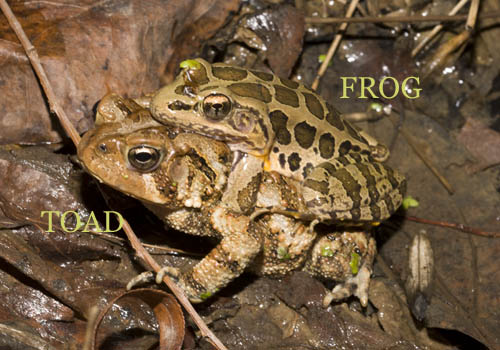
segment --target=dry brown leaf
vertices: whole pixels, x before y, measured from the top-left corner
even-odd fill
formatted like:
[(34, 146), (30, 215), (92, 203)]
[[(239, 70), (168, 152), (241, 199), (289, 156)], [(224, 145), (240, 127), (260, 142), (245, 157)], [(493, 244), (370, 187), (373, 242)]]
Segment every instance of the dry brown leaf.
[[(115, 0), (102, 2), (70, 0), (63, 3), (53, 2), (31, 2), (17, 1), (12, 3), (12, 9), (38, 52), (44, 67), (63, 108), (79, 132), (84, 132), (93, 124), (94, 105), (109, 91), (130, 96), (139, 96), (159, 88), (161, 77), (171, 60), (176, 69), (179, 60), (194, 54), (204, 40), (212, 35), (224, 22), (230, 11), (237, 9), (237, 1), (212, 0), (208, 1), (151, 1)], [(56, 119), (49, 115), (47, 106), (36, 78), (21, 45), (9, 27), (5, 17), (0, 15), (0, 97), (0, 112), (0, 144), (14, 143), (37, 144), (44, 142), (60, 142), (63, 135)]]
[(98, 316), (93, 330), (91, 350), (94, 350), (98, 330), (101, 322), (111, 307), (123, 298), (130, 297), (136, 298), (144, 302), (153, 310), (159, 325), (159, 350), (180, 350), (183, 342), (185, 330), (185, 323), (182, 310), (173, 295), (160, 290), (150, 289), (136, 289), (138, 290), (127, 291), (122, 293), (108, 303)]

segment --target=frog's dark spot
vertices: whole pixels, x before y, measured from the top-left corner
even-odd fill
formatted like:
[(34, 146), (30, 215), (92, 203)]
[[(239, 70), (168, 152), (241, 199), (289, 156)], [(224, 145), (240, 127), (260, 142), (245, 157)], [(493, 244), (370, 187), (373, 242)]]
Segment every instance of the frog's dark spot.
[(215, 85), (208, 85), (198, 90), (201, 92), (209, 90), (215, 90), (219, 88), (219, 86)]
[(363, 176), (366, 182), (366, 187), (368, 190), (368, 196), (370, 200), (369, 203), (375, 203), (378, 201), (379, 195), (377, 188), (377, 182), (374, 176), (370, 170), (370, 169), (369, 165), (364, 164), (360, 163), (361, 164), (356, 164), (356, 166)]
[(294, 152), (288, 157), (288, 161), (289, 167), (291, 171), (295, 171), (299, 169), (300, 167), (301, 159), (298, 153)]
[(328, 181), (319, 181), (311, 179), (307, 179), (304, 183), (304, 186), (308, 187), (312, 189), (325, 195), (327, 195), (329, 191), (329, 186)]
[(299, 101), (297, 93), (293, 90), (283, 87), (279, 85), (274, 85), (275, 91), (275, 97), (280, 103), (293, 107), (298, 107), (299, 105)]
[(318, 152), (318, 148), (316, 147), (314, 147), (313, 150), (316, 155)]
[(339, 113), (334, 107), (327, 103), (328, 113), (326, 116), (326, 119), (329, 124), (340, 130), (344, 130), (344, 124), (340, 117)]
[(328, 162), (324, 162), (319, 165), (319, 167), (325, 169), (330, 177), (331, 176), (337, 171), (337, 169), (332, 163)]
[(307, 149), (312, 146), (315, 136), (316, 132), (316, 128), (310, 125), (306, 122), (305, 121), (296, 125), (294, 129), (295, 137), (295, 138), (298, 143), (302, 148)]
[(319, 144), (320, 156), (325, 159), (329, 159), (333, 156), (335, 148), (335, 138), (329, 133), (325, 133), (320, 137), (319, 142)]
[(393, 213), (395, 210), (394, 204), (392, 200), (389, 196), (387, 196), (384, 198), (384, 202), (386, 203), (387, 210), (388, 208), (389, 215)]
[(237, 201), (241, 211), (245, 213), (252, 209), (255, 202), (260, 183), (261, 183), (262, 173), (258, 173), (258, 174), (254, 176), (248, 184), (242, 189), (238, 193), (238, 199)]
[(361, 192), (361, 186), (355, 178), (348, 172), (346, 168), (341, 168), (336, 171), (332, 176), (341, 182), (346, 192), (351, 200), (353, 201), (352, 208), (359, 208), (361, 201), (360, 190)]
[(359, 145), (353, 145), (352, 150), (354, 152), (360, 152), (361, 149)]
[(191, 106), (182, 102), (182, 101), (177, 100), (173, 102), (169, 104), (168, 103), (168, 108), (173, 111), (186, 110), (190, 110), (191, 108)]
[(395, 175), (393, 170), (389, 168), (386, 168), (387, 174), (386, 172), (386, 176), (392, 187), (392, 189), (396, 189), (398, 188), (402, 191), (400, 192), (405, 192), (406, 186), (406, 180), (403, 178), (399, 177), (399, 180)]
[(303, 171), (303, 177), (306, 178), (311, 172), (313, 168), (313, 165), (311, 163), (308, 163), (304, 166)]
[(293, 89), (295, 89), (299, 87), (299, 83), (296, 82), (291, 80), (287, 79), (280, 78), (280, 82), (287, 87)]
[(345, 125), (350, 136), (356, 140), (357, 140), (363, 143), (368, 143), (360, 136), (359, 132), (350, 124), (351, 123), (345, 122)]
[(264, 72), (250, 70), (252, 71), (250, 72), (259, 78), (265, 81), (272, 81), (274, 76), (272, 74)]
[(351, 218), (352, 221), (359, 221), (361, 216), (361, 213), (360, 208), (357, 207), (350, 210), (350, 212), (352, 217)]
[(202, 85), (206, 84), (211, 80), (209, 80), (205, 66), (202, 64), (196, 69), (188, 69), (189, 74), (184, 70), (180, 73), (183, 74), (184, 80), (188, 85)]
[(282, 111), (276, 110), (270, 113), (269, 115), (272, 126), (273, 131), (279, 144), (286, 145), (290, 144), (291, 140), (291, 135), (287, 127), (288, 118)]
[(273, 151), (274, 153), (278, 153), (279, 152), (279, 148), (277, 147), (273, 147)]
[(350, 152), (349, 155), (354, 161), (354, 162), (359, 163), (362, 161), (361, 155), (359, 153), (355, 152)]
[(345, 140), (347, 141), (342, 142), (339, 147), (339, 155), (341, 156), (345, 156), (351, 150), (352, 146), (351, 142), (349, 140)]
[(282, 152), (279, 156), (279, 163), (281, 168), (284, 169), (285, 167), (285, 163), (286, 161), (284, 152), (283, 154)]
[(237, 81), (245, 79), (248, 75), (246, 70), (230, 67), (224, 67), (212, 66), (212, 74), (216, 77), (223, 80), (233, 81)]
[(306, 93), (305, 92), (301, 94), (303, 94), (305, 98), (306, 105), (309, 111), (317, 118), (321, 120), (324, 119), (324, 110), (320, 102), (314, 94)]
[(375, 203), (369, 206), (373, 221), (374, 220), (377, 220), (381, 219), (381, 210), (379, 206), (378, 207), (378, 203)]
[(229, 89), (234, 93), (240, 96), (245, 97), (253, 98), (261, 101), (267, 103), (271, 102), (272, 98), (270, 92), (266, 87), (261, 84), (255, 83), (235, 83), (228, 86)]

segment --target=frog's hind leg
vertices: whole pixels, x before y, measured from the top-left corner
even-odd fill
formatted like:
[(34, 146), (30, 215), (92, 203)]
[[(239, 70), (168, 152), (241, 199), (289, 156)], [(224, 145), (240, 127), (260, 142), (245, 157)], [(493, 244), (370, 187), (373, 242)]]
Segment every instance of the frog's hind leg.
[(376, 246), (375, 241), (369, 234), (362, 231), (347, 231), (343, 232), (336, 232), (323, 236), (317, 240), (311, 252), (311, 256), (303, 270), (321, 278), (332, 280), (339, 282), (332, 290), (328, 292), (323, 301), (323, 306), (326, 307), (333, 301), (338, 301), (353, 295), (357, 297), (363, 306), (366, 306), (368, 302), (368, 291), (373, 262), (376, 251)]
[(310, 211), (323, 221), (344, 221), (357, 223), (362, 222), (377, 222), (385, 220), (393, 214), (401, 204), (406, 184), (404, 177), (396, 171), (380, 163), (374, 162), (366, 162), (350, 164), (341, 167), (337, 167), (328, 161), (314, 168), (304, 180), (303, 195), (306, 205)]

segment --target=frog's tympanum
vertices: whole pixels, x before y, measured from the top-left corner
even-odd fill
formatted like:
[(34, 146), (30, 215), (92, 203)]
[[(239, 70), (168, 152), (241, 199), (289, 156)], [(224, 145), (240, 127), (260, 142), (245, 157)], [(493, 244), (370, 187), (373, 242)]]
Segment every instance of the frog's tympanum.
[[(151, 97), (137, 100), (144, 108), (132, 101), (110, 94), (100, 102), (96, 119), (96, 127), (84, 136), (78, 148), (78, 155), (89, 172), (103, 182), (142, 201), (147, 207), (172, 227), (189, 234), (219, 237), (220, 243), (193, 268), (181, 273), (172, 267), (166, 269), (179, 283), (193, 301), (202, 301), (238, 276), (248, 267), (260, 274), (281, 276), (293, 270), (302, 269), (319, 277), (340, 282), (325, 299), (326, 303), (353, 295), (358, 296), (363, 306), (367, 304), (367, 291), (375, 249), (375, 242), (360, 225), (376, 223), (389, 217), (401, 204), (405, 181), (399, 173), (380, 163), (379, 151), (381, 147), (343, 120), (336, 111), (313, 92), (302, 85), (267, 73), (256, 72), (220, 64), (211, 65), (199, 59), (190, 63), (173, 83), (161, 89)], [(320, 235), (313, 227), (318, 222), (335, 225), (343, 231)]]

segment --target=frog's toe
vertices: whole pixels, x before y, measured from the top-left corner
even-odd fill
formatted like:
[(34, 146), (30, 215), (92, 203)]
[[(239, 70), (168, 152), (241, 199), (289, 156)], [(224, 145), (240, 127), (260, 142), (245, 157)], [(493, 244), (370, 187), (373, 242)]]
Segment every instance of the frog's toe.
[(359, 299), (362, 306), (366, 307), (368, 303), (368, 292), (370, 280), (371, 273), (371, 269), (366, 266), (362, 266), (359, 271), (355, 276), (350, 277), (344, 282), (335, 286), (332, 291), (327, 293), (323, 300), (323, 307), (328, 307), (332, 301), (338, 301), (344, 299), (353, 295)]

